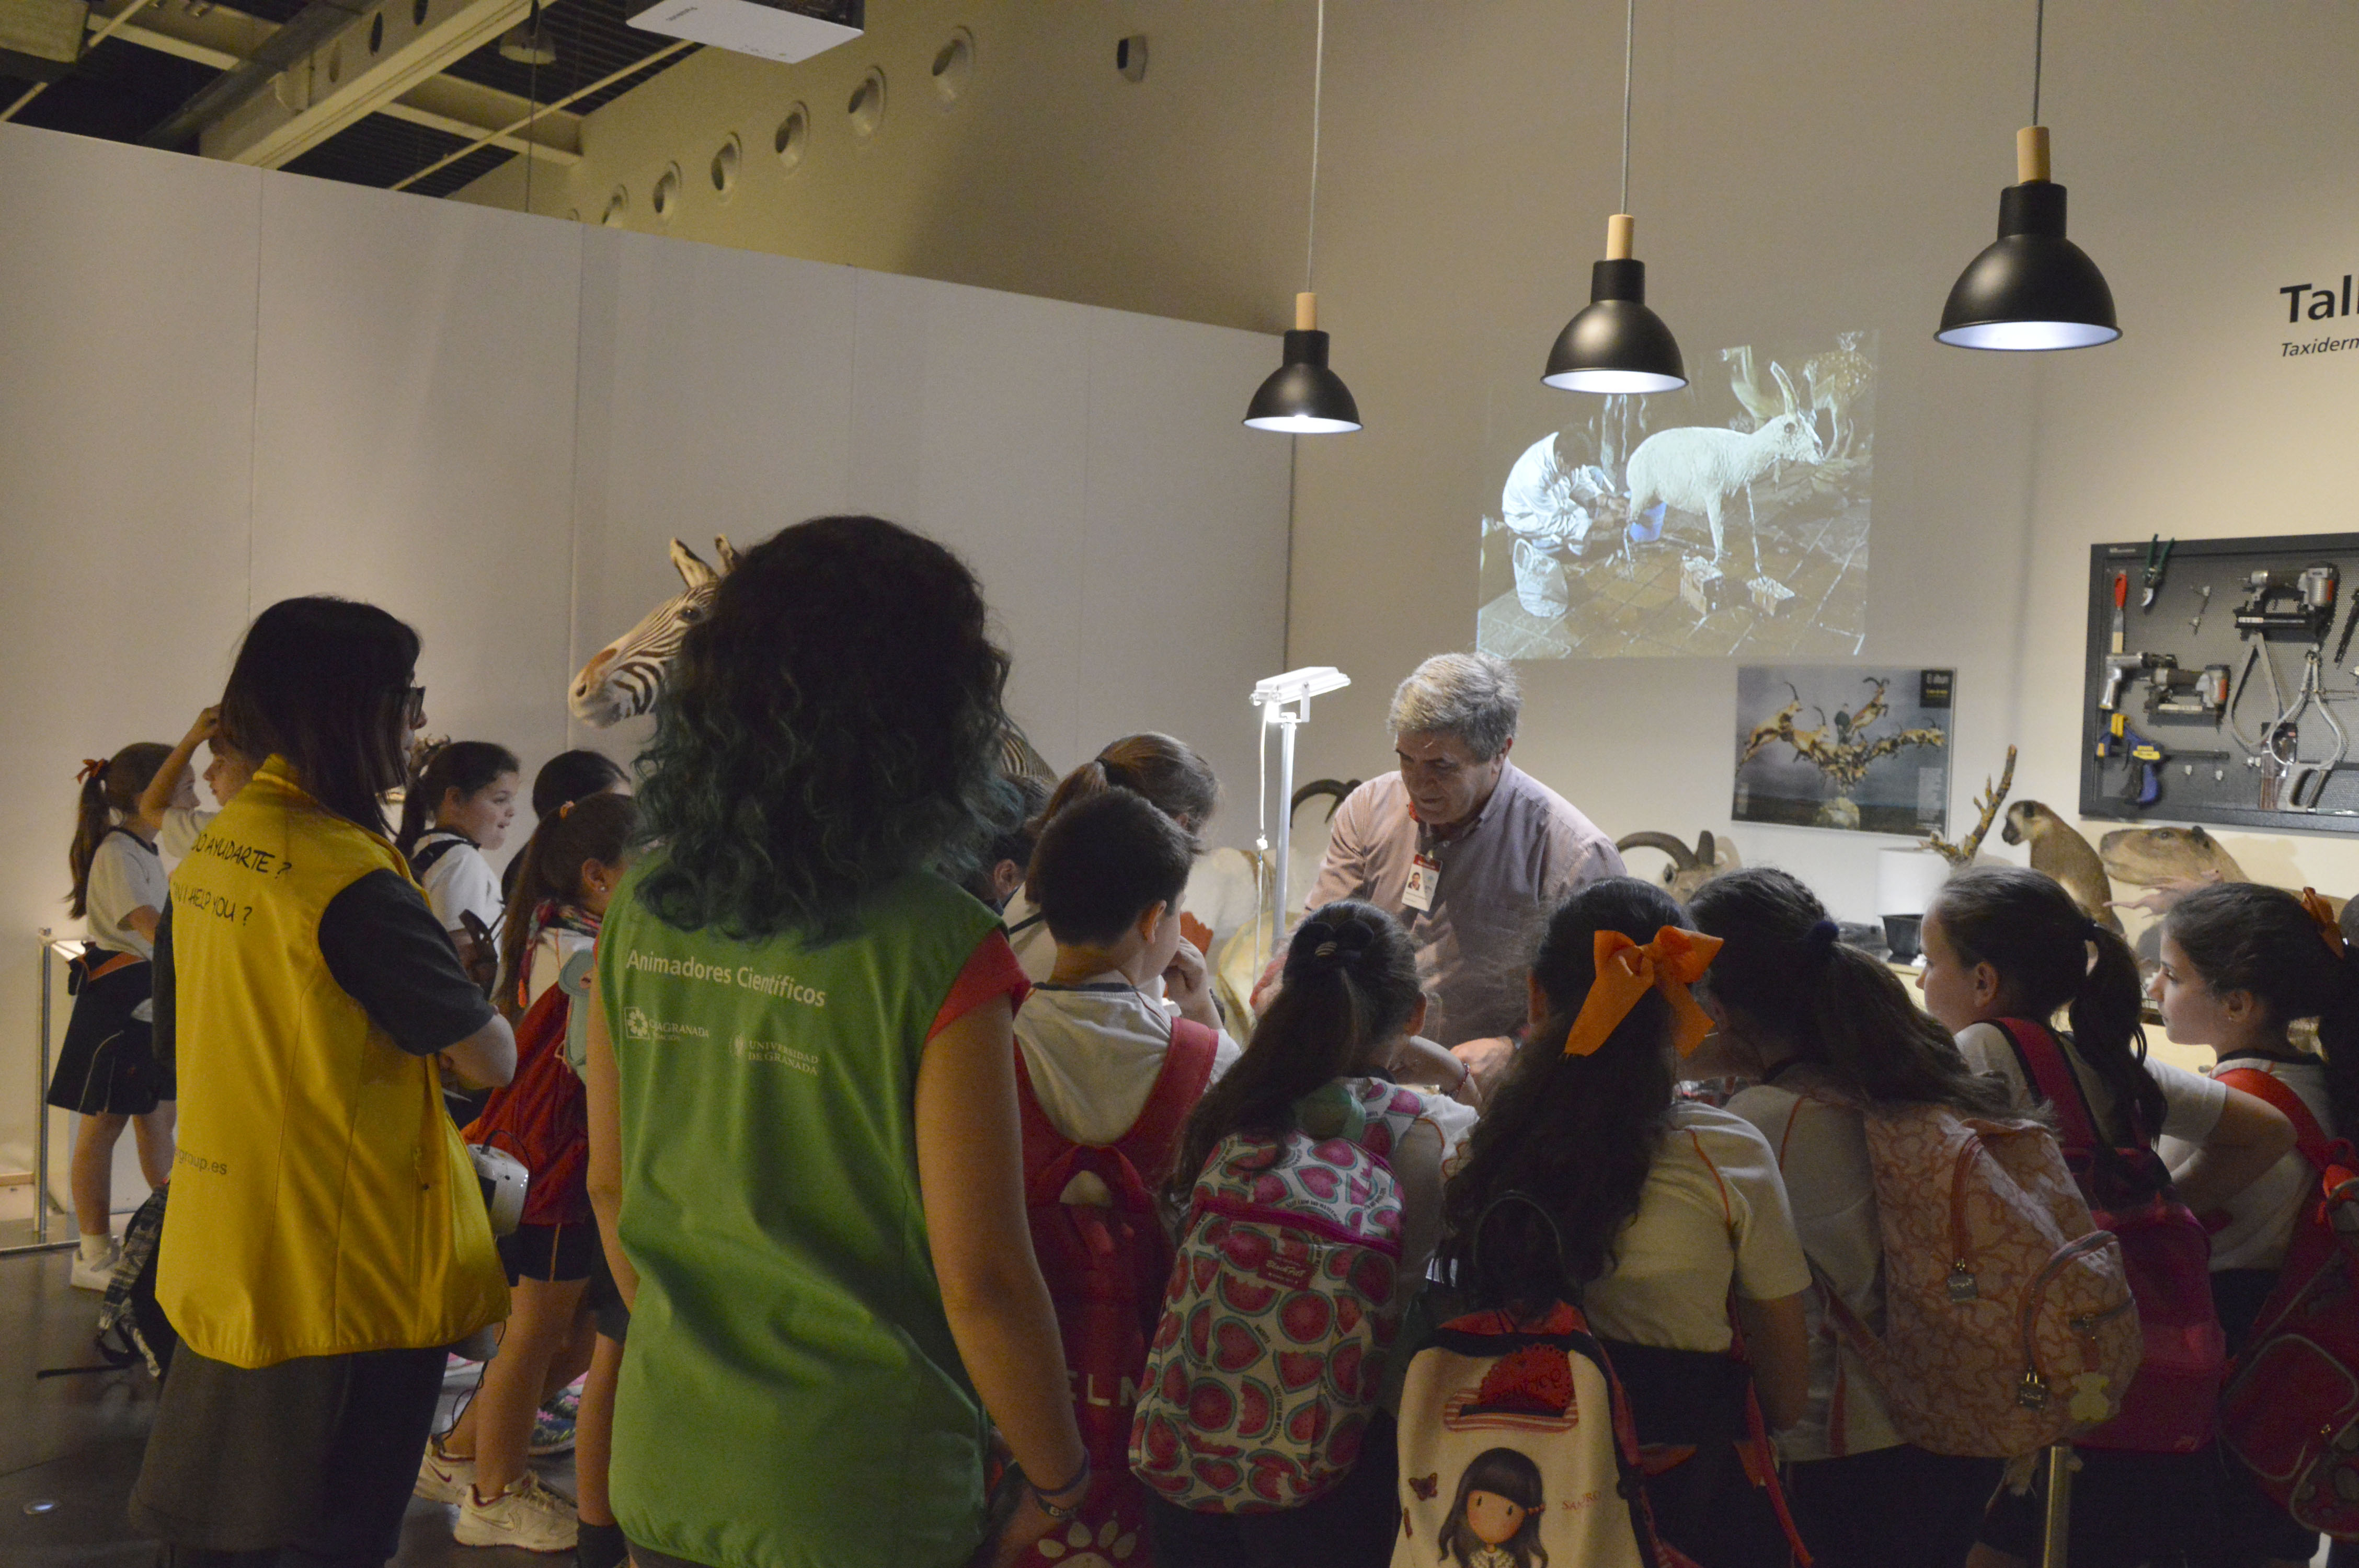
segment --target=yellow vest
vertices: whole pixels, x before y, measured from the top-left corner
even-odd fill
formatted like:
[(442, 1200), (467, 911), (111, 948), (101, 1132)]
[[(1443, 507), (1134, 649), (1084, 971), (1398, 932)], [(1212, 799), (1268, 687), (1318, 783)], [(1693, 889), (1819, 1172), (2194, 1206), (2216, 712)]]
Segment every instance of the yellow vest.
[(296, 1357), (446, 1345), (506, 1315), (509, 1298), (470, 1159), (443, 1106), (436, 1062), (400, 1051), (332, 977), (317, 940), (321, 916), (335, 895), (368, 873), (388, 870), (413, 880), (393, 844), (320, 807), (273, 758), (212, 822), (170, 879), (179, 1113), (176, 1171), (158, 1260), (158, 1300), (183, 1341), (203, 1357), (251, 1369)]

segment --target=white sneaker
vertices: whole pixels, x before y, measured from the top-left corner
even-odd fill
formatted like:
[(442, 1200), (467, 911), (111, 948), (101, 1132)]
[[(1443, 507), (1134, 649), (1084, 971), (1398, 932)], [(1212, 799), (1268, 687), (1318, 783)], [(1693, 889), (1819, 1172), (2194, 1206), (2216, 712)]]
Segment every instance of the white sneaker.
[(103, 1293), (110, 1285), (117, 1260), (114, 1252), (111, 1247), (107, 1254), (95, 1262), (86, 1260), (78, 1251), (71, 1267), (70, 1279), (72, 1288)]
[(506, 1546), (537, 1552), (572, 1552), (576, 1546), (579, 1528), (575, 1503), (544, 1487), (530, 1471), (493, 1499), (482, 1500), (471, 1483), (453, 1528), (458, 1543), (472, 1546)]
[(463, 1504), (469, 1496), (475, 1472), (474, 1460), (451, 1457), (442, 1453), (440, 1437), (432, 1437), (429, 1442), (422, 1457), (413, 1495), (435, 1503)]

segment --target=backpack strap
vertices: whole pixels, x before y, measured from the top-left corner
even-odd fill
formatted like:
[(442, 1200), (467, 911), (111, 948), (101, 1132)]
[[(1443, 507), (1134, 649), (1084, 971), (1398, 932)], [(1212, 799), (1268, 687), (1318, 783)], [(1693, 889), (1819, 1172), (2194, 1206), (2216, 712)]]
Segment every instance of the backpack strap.
[(1175, 1017), (1170, 1020), (1170, 1041), (1155, 1084), (1138, 1117), (1115, 1145), (1152, 1185), (1169, 1171), (1185, 1119), (1204, 1094), (1216, 1058), (1220, 1035), (1216, 1030), (1190, 1020)]
[(472, 840), (462, 835), (451, 834), (422, 846), (409, 857), (412, 874), (421, 879), (433, 865), (461, 845), (474, 847)]
[(1013, 1048), (1021, 1139), (1022, 1164), (1027, 1186), (1039, 1173), (1074, 1144), (1048, 1118), (1031, 1082), (1023, 1047), (1019, 1041)]
[(2288, 1118), (2297, 1133), (2297, 1151), (2318, 1173), (2325, 1173), (2331, 1162), (2329, 1141), (2316, 1118), (2296, 1090), (2273, 1075), (2255, 1069), (2239, 1067), (2214, 1070), (2213, 1080), (2264, 1100)]
[(2066, 1057), (2063, 1047), (2045, 1027), (2029, 1020), (2004, 1019), (1996, 1021), (2009, 1036), (2026, 1076), (2056, 1113), (2061, 1142), (2067, 1152), (2094, 1153), (2104, 1143), (2083, 1086)]

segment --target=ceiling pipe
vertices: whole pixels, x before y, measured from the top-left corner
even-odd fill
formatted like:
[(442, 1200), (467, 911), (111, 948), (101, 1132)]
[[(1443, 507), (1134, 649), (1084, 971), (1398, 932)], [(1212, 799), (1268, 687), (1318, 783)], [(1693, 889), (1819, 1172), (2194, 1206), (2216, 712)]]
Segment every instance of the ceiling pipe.
[(250, 59), (212, 81), (142, 139), (142, 146), (174, 149), (268, 89), (273, 80), (368, 13), (369, 0), (310, 0), (310, 4), (270, 36)]

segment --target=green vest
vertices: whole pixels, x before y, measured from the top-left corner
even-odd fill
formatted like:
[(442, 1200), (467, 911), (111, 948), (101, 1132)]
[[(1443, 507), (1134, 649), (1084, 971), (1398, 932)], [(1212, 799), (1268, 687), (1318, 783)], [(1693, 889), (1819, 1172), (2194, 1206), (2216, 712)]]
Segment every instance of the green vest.
[(619, 1073), (623, 1167), (620, 1239), (640, 1280), (617, 1397), (612, 1480), (615, 1514), (636, 1543), (721, 1568), (935, 1568), (964, 1560), (983, 1534), (985, 1421), (944, 1317), (919, 1195), (913, 1102), (925, 1037), (965, 962), (997, 922), (984, 906), (945, 880), (914, 875), (873, 898), (853, 936), (817, 949), (788, 937), (748, 943), (666, 926), (637, 898), (651, 854), (617, 892), (601, 930), (598, 980)]

